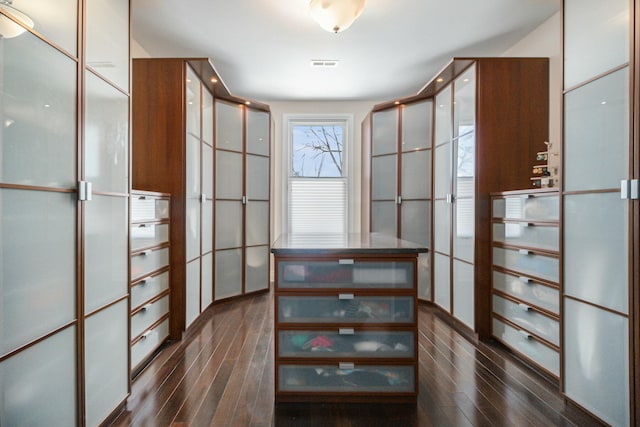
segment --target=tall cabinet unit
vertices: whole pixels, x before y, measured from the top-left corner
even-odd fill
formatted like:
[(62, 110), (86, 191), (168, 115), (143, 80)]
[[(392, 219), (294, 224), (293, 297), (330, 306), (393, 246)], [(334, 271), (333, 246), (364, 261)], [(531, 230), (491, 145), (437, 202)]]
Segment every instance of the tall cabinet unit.
[(629, 43), (637, 37), (638, 2), (618, 0), (608, 2), (565, 0), (563, 9), (564, 25), (564, 149), (562, 213), (563, 217), (563, 327), (564, 331), (563, 386), (566, 396), (609, 424), (618, 426), (638, 425), (638, 396), (633, 379), (638, 377), (638, 329), (633, 329), (638, 311), (638, 174), (638, 94), (637, 57), (630, 58), (630, 51), (637, 55), (637, 46), (630, 50)]
[(251, 108), (239, 103), (223, 100), (215, 100), (216, 144), (215, 154), (216, 172), (215, 273), (214, 299), (217, 301), (269, 288), (269, 255), (270, 231), (269, 227), (270, 167), (269, 159), (270, 151), (270, 115), (267, 111)]
[(46, 9), (19, 0), (12, 5), (33, 19), (33, 31), (10, 20), (11, 8), (0, 9), (3, 31), (15, 27), (0, 37), (0, 79), (3, 88), (0, 97), (0, 213), (0, 365), (0, 425), (99, 425), (123, 403), (129, 392), (128, 273), (129, 124), (129, 0), (84, 2), (60, 1), (55, 19)]
[[(368, 149), (371, 153), (370, 165), (371, 187), (370, 231), (379, 232), (417, 243), (426, 247), (431, 247), (431, 129), (433, 102), (428, 99), (400, 106), (371, 112), (371, 145)], [(418, 297), (425, 300), (431, 300), (431, 283), (430, 254), (425, 253), (418, 256)]]

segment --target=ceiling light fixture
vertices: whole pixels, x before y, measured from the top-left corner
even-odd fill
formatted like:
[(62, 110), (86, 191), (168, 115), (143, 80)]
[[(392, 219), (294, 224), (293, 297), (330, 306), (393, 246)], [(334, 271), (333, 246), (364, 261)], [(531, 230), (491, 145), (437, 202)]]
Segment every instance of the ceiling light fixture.
[(345, 30), (350, 27), (353, 23), (362, 13), (365, 6), (366, 0), (311, 0), (309, 4), (310, 13), (314, 20), (324, 29), (330, 32), (337, 33)]
[(23, 25), (20, 25), (11, 19), (0, 13), (0, 37), (5, 39), (17, 37), (25, 32), (27, 27), (31, 29), (34, 27), (34, 22), (30, 17), (12, 6), (12, 0), (0, 0), (0, 10), (5, 14), (10, 16)]

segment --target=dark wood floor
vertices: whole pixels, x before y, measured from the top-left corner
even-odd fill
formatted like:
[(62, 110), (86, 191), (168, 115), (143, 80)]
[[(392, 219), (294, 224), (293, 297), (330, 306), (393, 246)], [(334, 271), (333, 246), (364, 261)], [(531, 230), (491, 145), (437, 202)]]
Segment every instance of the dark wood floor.
[(274, 405), (273, 338), (273, 312), (272, 295), (264, 294), (212, 307), (207, 311), (182, 341), (167, 345), (132, 384), (132, 390), (126, 406), (113, 422), (115, 426), (378, 426), (581, 426), (598, 425), (596, 421), (572, 406), (567, 406), (551, 384), (539, 378), (497, 346), (471, 343), (444, 322), (429, 305), (421, 305), (419, 311), (419, 330), (420, 390), (417, 404), (282, 404)]

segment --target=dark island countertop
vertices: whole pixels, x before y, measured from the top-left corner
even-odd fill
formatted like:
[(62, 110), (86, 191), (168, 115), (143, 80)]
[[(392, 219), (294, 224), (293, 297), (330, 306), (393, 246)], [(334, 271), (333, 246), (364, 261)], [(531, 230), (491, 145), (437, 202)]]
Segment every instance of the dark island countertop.
[(425, 253), (429, 250), (424, 246), (411, 242), (380, 233), (356, 233), (342, 234), (307, 233), (303, 234), (282, 234), (272, 246), (271, 251), (277, 255), (328, 255), (371, 254), (410, 254)]

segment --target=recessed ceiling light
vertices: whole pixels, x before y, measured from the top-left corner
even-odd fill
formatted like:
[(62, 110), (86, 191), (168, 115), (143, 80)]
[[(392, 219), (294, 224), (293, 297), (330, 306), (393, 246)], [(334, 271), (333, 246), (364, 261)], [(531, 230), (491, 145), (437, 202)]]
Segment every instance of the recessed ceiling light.
[(246, 102), (245, 100), (245, 105), (251, 105), (251, 102), (247, 100)]
[(395, 105), (399, 105), (400, 103), (400, 101), (395, 101), (394, 103)]
[(469, 78), (466, 78), (462, 81), (465, 82), (469, 82)]
[(314, 68), (334, 68), (338, 66), (339, 62), (339, 60), (317, 59), (310, 61), (310, 66)]
[(218, 79), (214, 77), (213, 77), (209, 80), (213, 83), (217, 83), (218, 81)]
[(442, 82), (445, 80), (441, 77), (439, 78), (438, 79), (437, 77), (436, 82)]

